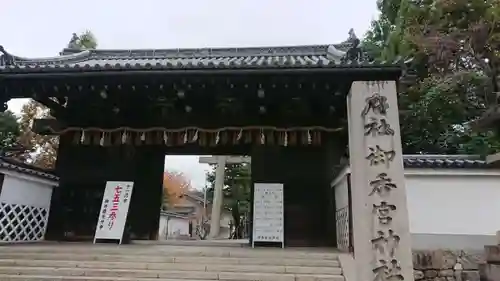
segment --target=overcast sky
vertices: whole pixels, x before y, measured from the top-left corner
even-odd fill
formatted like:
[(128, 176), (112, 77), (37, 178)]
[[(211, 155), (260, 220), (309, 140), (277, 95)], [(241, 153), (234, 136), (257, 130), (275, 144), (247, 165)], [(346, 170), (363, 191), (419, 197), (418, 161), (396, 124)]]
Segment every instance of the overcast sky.
[[(139, 1), (125, 0), (91, 0), (79, 1), (57, 0), (1, 0), (0, 31), (0, 43), (9, 52), (15, 55), (25, 57), (45, 57), (56, 56), (68, 42), (73, 32), (82, 32), (88, 29), (94, 33), (98, 41), (98, 48), (110, 49), (163, 48), (238, 47), (247, 46), (270, 46), (338, 43), (348, 38), (348, 29), (354, 28), (358, 36), (362, 36), (368, 28), (372, 19), (376, 16), (376, 0), (229, 0), (143, 0)], [(204, 186), (206, 166), (198, 164), (197, 157), (166, 157), (166, 168), (182, 171), (191, 179), (194, 186), (198, 188)], [(24, 101), (16, 100), (9, 102), (9, 109), (18, 113)]]

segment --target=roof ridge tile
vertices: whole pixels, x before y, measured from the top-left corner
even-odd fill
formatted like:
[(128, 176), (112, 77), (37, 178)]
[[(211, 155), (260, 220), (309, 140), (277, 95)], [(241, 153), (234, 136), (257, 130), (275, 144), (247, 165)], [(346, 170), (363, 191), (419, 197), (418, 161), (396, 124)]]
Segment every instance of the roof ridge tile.
[(492, 166), (487, 164), (485, 160), (478, 155), (403, 155), (403, 161), (405, 168), (492, 168)]

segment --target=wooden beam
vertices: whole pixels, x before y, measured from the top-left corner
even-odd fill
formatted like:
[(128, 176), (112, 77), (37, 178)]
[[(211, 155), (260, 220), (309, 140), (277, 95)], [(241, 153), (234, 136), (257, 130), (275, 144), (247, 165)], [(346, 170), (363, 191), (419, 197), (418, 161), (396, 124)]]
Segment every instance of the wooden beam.
[(56, 132), (62, 130), (66, 126), (58, 120), (56, 119), (42, 118), (44, 119), (35, 119), (32, 126), (32, 131), (38, 134), (45, 135), (54, 135), (54, 131)]
[(60, 104), (48, 98), (42, 98), (34, 97), (33, 99), (39, 103), (44, 105), (50, 109), (52, 114), (56, 115), (53, 117), (62, 117), (66, 112), (66, 108)]

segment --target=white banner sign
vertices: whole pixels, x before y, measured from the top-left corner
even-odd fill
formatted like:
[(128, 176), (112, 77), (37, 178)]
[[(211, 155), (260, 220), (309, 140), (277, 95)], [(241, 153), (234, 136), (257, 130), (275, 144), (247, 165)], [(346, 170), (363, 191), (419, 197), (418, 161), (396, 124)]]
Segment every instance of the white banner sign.
[(284, 248), (284, 219), (283, 184), (275, 183), (255, 183), (254, 188), (253, 231), (253, 242), (280, 242)]
[(95, 233), (94, 244), (97, 239), (102, 239), (119, 240), (121, 244), (131, 198), (134, 183), (132, 182), (108, 181), (106, 184), (102, 203)]

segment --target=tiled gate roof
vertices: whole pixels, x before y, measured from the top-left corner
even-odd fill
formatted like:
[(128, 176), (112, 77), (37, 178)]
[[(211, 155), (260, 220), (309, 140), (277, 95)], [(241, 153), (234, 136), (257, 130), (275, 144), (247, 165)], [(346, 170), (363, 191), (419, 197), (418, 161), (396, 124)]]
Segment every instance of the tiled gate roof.
[(48, 58), (34, 58), (30, 59), (10, 55), (8, 64), (5, 55), (0, 61), (0, 72), (49, 72), (121, 70), (146, 70), (150, 69), (165, 70), (219, 69), (251, 69), (274, 68), (389, 68), (400, 67), (402, 61), (390, 62), (349, 62), (343, 59), (346, 52), (340, 49), (347, 47), (340, 44), (338, 45), (317, 45), (272, 47), (220, 48), (179, 49), (173, 49), (115, 50), (83, 50), (65, 49), (60, 56)]

